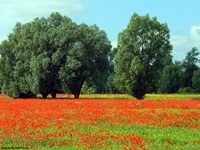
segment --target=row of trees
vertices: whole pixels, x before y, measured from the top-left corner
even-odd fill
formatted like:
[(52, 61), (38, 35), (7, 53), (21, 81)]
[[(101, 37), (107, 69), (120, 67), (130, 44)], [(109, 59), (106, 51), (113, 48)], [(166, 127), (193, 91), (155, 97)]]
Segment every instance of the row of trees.
[(198, 65), (199, 61), (198, 57), (199, 53), (197, 48), (195, 47), (193, 47), (187, 54), (184, 60), (180, 62), (176, 61), (176, 62), (169, 65), (165, 66), (164, 70), (162, 71), (162, 75), (159, 81), (159, 83), (158, 92), (163, 93), (178, 93), (176, 92), (183, 93), (200, 93), (200, 86), (199, 88), (200, 82), (200, 69)]
[(197, 57), (199, 54), (197, 48), (193, 48), (187, 55), (183, 62), (172, 62), (170, 38), (169, 31), (167, 24), (162, 24), (158, 22), (156, 17), (150, 18), (149, 15), (140, 16), (134, 12), (127, 27), (118, 35), (118, 47), (111, 50), (111, 45), (105, 32), (99, 29), (96, 25), (90, 26), (83, 24), (78, 25), (69, 18), (53, 12), (48, 18), (37, 18), (30, 22), (25, 24), (17, 23), (13, 32), (9, 35), (8, 40), (3, 41), (0, 46), (0, 83), (2, 92), (7, 94), (12, 97), (34, 97), (40, 92), (45, 99), (49, 93), (55, 98), (56, 93), (66, 92), (73, 94), (78, 99), (80, 92), (87, 93), (128, 93), (141, 100), (147, 92), (175, 93), (179, 91), (190, 90), (194, 89), (200, 92), (198, 88), (200, 77), (200, 72), (197, 64), (199, 60)]

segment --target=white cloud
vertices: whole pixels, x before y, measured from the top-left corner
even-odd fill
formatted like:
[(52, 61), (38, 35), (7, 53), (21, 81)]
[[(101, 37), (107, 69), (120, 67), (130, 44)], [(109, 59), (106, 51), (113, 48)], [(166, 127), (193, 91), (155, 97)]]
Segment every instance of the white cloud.
[(191, 38), (195, 41), (193, 42), (197, 42), (200, 43), (200, 26), (192, 26), (190, 32), (190, 34)]
[(200, 51), (200, 26), (192, 26), (189, 32), (188, 36), (177, 35), (171, 36), (171, 39), (170, 40), (173, 46), (173, 50), (172, 55), (174, 56), (174, 60), (183, 60), (185, 57), (188, 51), (190, 51), (193, 47), (197, 47)]
[(177, 47), (180, 46), (187, 44), (188, 40), (188, 37), (186, 36), (172, 36), (171, 39), (171, 43), (174, 44), (172, 45)]

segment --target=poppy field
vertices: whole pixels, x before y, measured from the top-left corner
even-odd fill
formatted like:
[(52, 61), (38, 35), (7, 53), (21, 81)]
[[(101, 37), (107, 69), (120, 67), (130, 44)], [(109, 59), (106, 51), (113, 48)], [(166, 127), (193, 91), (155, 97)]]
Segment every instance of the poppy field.
[(114, 149), (151, 150), (165, 150), (172, 149), (183, 150), (187, 149), (196, 150), (200, 149), (200, 100), (188, 99), (181, 100), (175, 99), (146, 99), (142, 100), (128, 99), (104, 98), (85, 98), (75, 99), (71, 98), (43, 99), (12, 99), (2, 94), (0, 97), (0, 145), (1, 149), (17, 148), (28, 149), (98, 149)]

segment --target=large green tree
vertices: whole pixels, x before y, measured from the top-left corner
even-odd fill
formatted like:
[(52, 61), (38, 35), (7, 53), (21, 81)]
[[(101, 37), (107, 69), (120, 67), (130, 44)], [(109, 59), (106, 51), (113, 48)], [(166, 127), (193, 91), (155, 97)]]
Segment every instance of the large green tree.
[(62, 16), (58, 13), (53, 13), (47, 18), (37, 18), (30, 22), (23, 25), (21, 23), (17, 23), (12, 34), (10, 34), (8, 40), (5, 40), (0, 46), (1, 61), (0, 64), (2, 66), (0, 70), (3, 79), (3, 91), (13, 97), (34, 97), (40, 92), (45, 99), (49, 93), (53, 96), (51, 97), (56, 97), (56, 93), (60, 92), (63, 90), (71, 92), (77, 97), (79, 96), (82, 85), (85, 80), (89, 78), (96, 79), (100, 79), (104, 76), (104, 72), (108, 69), (108, 60), (107, 56), (110, 49), (110, 44), (104, 31), (99, 30), (97, 26), (88, 26), (85, 24), (77, 25), (76, 23), (72, 22), (70, 18)]
[[(15, 70), (18, 58), (20, 55), (16, 55), (16, 51), (20, 52), (18, 53), (20, 54), (22, 50), (21, 48), (20, 50), (20, 46), (18, 46), (20, 35), (22, 29), (22, 25), (19, 23), (17, 23), (13, 31), (13, 34), (10, 34), (8, 38), (8, 40), (3, 41), (0, 46), (0, 56), (1, 54), (0, 63), (0, 71), (2, 79), (3, 79), (2, 92), (7, 94), (10, 96), (15, 97), (19, 96), (20, 92), (20, 87), (18, 86), (19, 80), (16, 80), (16, 76), (18, 75)], [(26, 85), (27, 87), (30, 85)], [(23, 61), (22, 59), (21, 61)]]
[[(73, 35), (72, 34), (70, 35), (66, 33), (70, 31), (71, 29), (73, 33), (73, 25), (77, 25), (71, 21), (72, 20), (68, 18), (64, 16), (64, 17), (57, 13), (52, 13), (49, 18), (43, 18), (39, 19), (37, 18), (35, 19), (33, 24), (32, 25), (32, 30), (33, 28), (35, 33), (34, 36), (33, 41), (34, 41), (33, 45), (35, 46), (34, 55), (31, 62), (30, 67), (31, 65), (31, 71), (33, 75), (34, 83), (32, 90), (36, 92), (37, 93), (38, 91), (42, 94), (45, 99), (50, 92), (52, 96), (52, 97), (56, 97), (56, 93), (61, 91), (62, 86), (59, 77), (59, 72), (60, 68), (64, 62), (68, 48), (70, 47), (69, 45), (77, 39), (74, 39), (70, 42), (62, 43), (63, 38), (66, 38), (71, 39)], [(65, 32), (64, 30), (63, 28), (65, 28)], [(61, 55), (58, 57), (56, 56)]]
[(86, 81), (91, 82), (91, 80), (98, 85), (104, 78), (104, 77), (108, 70), (109, 64), (108, 57), (107, 57), (109, 52), (111, 48), (110, 42), (108, 40), (105, 32), (101, 30), (95, 25), (91, 26), (87, 26), (86, 24), (79, 24), (76, 33), (76, 41), (68, 51), (65, 63), (61, 68), (59, 72), (62, 83), (64, 90), (69, 90), (73, 95), (74, 93), (75, 98), (78, 98), (80, 94), (82, 86), (85, 80)]
[(159, 75), (162, 69), (168, 64), (172, 63), (171, 51), (172, 47), (169, 38), (170, 38), (169, 31), (167, 24), (162, 24), (157, 21), (156, 17), (150, 18), (149, 15), (141, 16), (135, 13), (131, 18), (129, 23), (125, 30), (119, 33), (118, 40), (118, 51), (115, 58), (115, 68), (114, 66), (115, 74), (115, 83), (118, 88), (123, 92), (129, 93), (139, 99), (142, 99), (145, 94), (150, 89), (147, 89), (151, 87), (155, 84), (155, 80), (159, 80)]
[[(3, 92), (7, 93), (9, 96), (16, 97), (35, 97), (37, 93), (41, 93), (45, 99), (50, 92), (54, 98), (55, 94), (61, 87), (59, 83), (59, 78), (58, 71), (60, 64), (55, 64), (53, 61), (53, 55), (57, 50), (58, 48), (54, 42), (57, 38), (57, 28), (65, 23), (71, 22), (70, 18), (64, 17), (57, 13), (52, 13), (50, 17), (46, 18), (37, 18), (30, 22), (23, 25), (21, 23), (17, 23), (14, 29), (13, 33), (10, 34), (8, 40), (4, 41), (1, 45), (1, 49), (0, 49), (2, 65), (4, 66), (8, 65), (7, 69), (1, 69), (1, 73), (3, 74), (3, 79), (5, 79), (3, 85)], [(13, 63), (9, 63), (10, 60)], [(9, 76), (6, 75), (9, 74)]]

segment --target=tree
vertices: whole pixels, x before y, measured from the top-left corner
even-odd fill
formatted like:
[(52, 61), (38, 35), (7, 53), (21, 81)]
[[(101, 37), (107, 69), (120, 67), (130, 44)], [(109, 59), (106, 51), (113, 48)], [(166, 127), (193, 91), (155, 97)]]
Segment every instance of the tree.
[(7, 40), (3, 41), (0, 46), (0, 56), (1, 54), (0, 63), (0, 72), (2, 79), (3, 77), (2, 93), (5, 93), (9, 95), (9, 96), (16, 97), (19, 95), (19, 89), (18, 82), (15, 78), (16, 75), (14, 71), (15, 70), (15, 66), (18, 58), (16, 57), (15, 52), (16, 51), (18, 50), (18, 45), (17, 47), (18, 39), (19, 39), (22, 26), (20, 23), (17, 23), (13, 31), (14, 31), (14, 33), (9, 35), (9, 39), (13, 39), (8, 41)]
[(200, 93), (200, 69), (199, 69), (195, 71), (194, 71), (192, 79), (192, 87), (196, 93), (197, 92)]
[(174, 64), (165, 66), (165, 68), (163, 69), (161, 77), (159, 83), (159, 92), (164, 93), (176, 93), (178, 92), (180, 87), (181, 87), (181, 64), (178, 62), (177, 62)]
[(101, 80), (108, 68), (108, 60), (107, 55), (110, 50), (110, 43), (107, 38), (105, 32), (98, 29), (96, 25), (90, 27), (85, 24), (77, 25), (76, 23), (72, 22), (70, 18), (62, 16), (58, 13), (53, 13), (47, 18), (36, 18), (32, 21), (23, 25), (21, 23), (17, 23), (12, 34), (10, 34), (8, 40), (5, 40), (0, 46), (0, 55), (1, 53), (0, 65), (6, 67), (1, 67), (0, 72), (4, 80), (2, 90), (10, 96), (13, 97), (22, 97), (26, 98), (31, 97), (36, 97), (36, 94), (41, 93), (44, 99), (49, 93), (52, 97), (56, 97), (56, 93), (63, 90), (71, 92), (76, 98), (80, 95), (80, 90), (84, 81), (90, 77), (92, 79), (97, 79)]
[(150, 18), (149, 15), (144, 16), (140, 16), (136, 13), (132, 16), (127, 28), (123, 32), (119, 33), (118, 40), (118, 51), (115, 58), (114, 68), (115, 74), (115, 83), (118, 88), (123, 92), (129, 93), (139, 99), (142, 99), (146, 92), (148, 92), (148, 88), (154, 86), (152, 85), (156, 82), (153, 80), (158, 79), (160, 71), (168, 64), (170, 64), (172, 61), (171, 51), (172, 47), (169, 40), (170, 36), (169, 31), (167, 24), (162, 24), (157, 21), (156, 17)]
[[(50, 92), (53, 98), (57, 97), (56, 96), (56, 93), (61, 92), (61, 87), (62, 89), (61, 83), (59, 77), (59, 71), (61, 67), (64, 62), (66, 56), (66, 52), (64, 51), (68, 50), (63, 48), (69, 47), (70, 42), (62, 43), (63, 38), (68, 39), (72, 38), (73, 35), (68, 35), (70, 34), (63, 35), (63, 33), (66, 33), (75, 28), (72, 27), (76, 24), (71, 21), (71, 19), (64, 16), (62, 16), (58, 13), (52, 13), (47, 19), (43, 18), (39, 19), (37, 17), (34, 21), (33, 27), (31, 27), (35, 30), (34, 39), (33, 37), (34, 45), (36, 48), (34, 51), (34, 55), (32, 58), (31, 64), (30, 64), (33, 76), (34, 82), (35, 83), (37, 83), (32, 86), (32, 91), (38, 92), (42, 94), (45, 99)], [(76, 41), (74, 39), (72, 42)], [(65, 31), (62, 30), (65, 29)]]
[[(4, 92), (8, 94), (12, 97), (25, 97), (23, 98), (32, 97), (36, 97), (36, 94), (41, 93), (45, 99), (50, 92), (53, 98), (55, 97), (55, 93), (58, 92), (61, 87), (61, 84), (59, 84), (59, 78), (58, 71), (60, 64), (55, 64), (52, 60), (53, 54), (58, 50), (54, 41), (57, 37), (57, 28), (65, 22), (65, 24), (72, 21), (68, 18), (64, 17), (57, 13), (52, 13), (49, 18), (37, 18), (30, 22), (23, 25), (21, 23), (17, 23), (14, 29), (13, 33), (10, 34), (8, 40), (1, 43), (2, 47), (0, 51), (2, 56), (1, 61), (3, 62), (2, 65), (8, 65), (9, 71), (8, 69), (4, 70), (2, 69), (1, 71), (5, 80), (3, 84), (3, 88)], [(10, 60), (13, 63), (9, 63)], [(7, 78), (7, 74), (10, 74)]]
[(108, 40), (105, 32), (101, 30), (95, 25), (90, 27), (85, 24), (80, 24), (77, 29), (76, 34), (76, 41), (68, 51), (65, 63), (61, 68), (59, 72), (62, 83), (64, 90), (68, 90), (77, 98), (79, 97), (81, 90), (84, 81), (90, 81), (97, 82), (97, 81), (101, 82), (102, 79), (106, 73), (107, 73), (109, 64), (108, 59), (108, 52), (110, 51), (111, 47), (110, 43)]
[(196, 71), (198, 69), (198, 65), (196, 64), (200, 61), (199, 60), (197, 56), (199, 55), (198, 49), (195, 47), (193, 47), (187, 54), (185, 59), (184, 59), (182, 64), (183, 68), (182, 81), (182, 87), (188, 87), (192, 88), (192, 79), (194, 71)]

